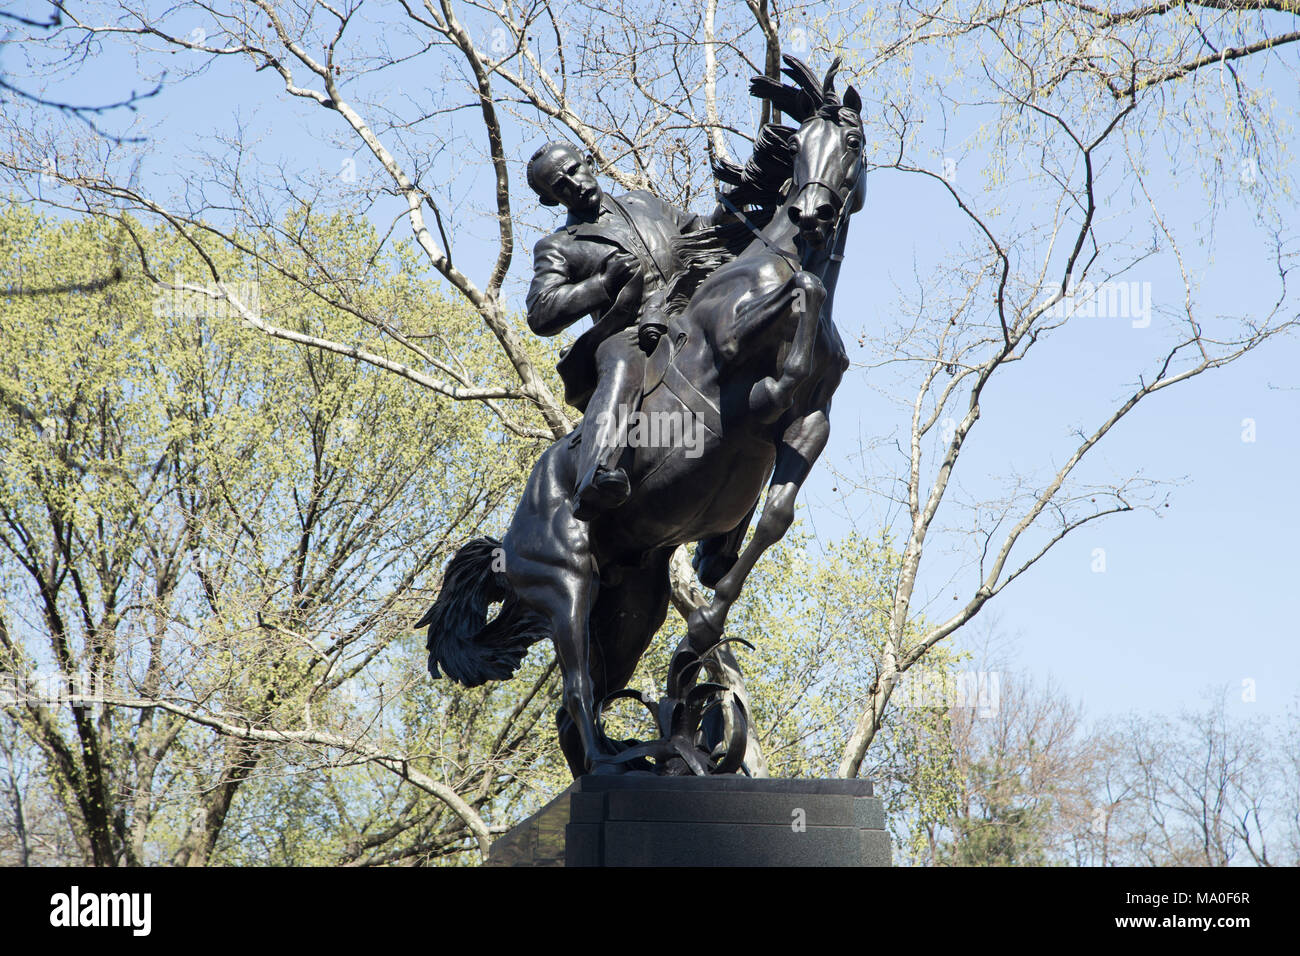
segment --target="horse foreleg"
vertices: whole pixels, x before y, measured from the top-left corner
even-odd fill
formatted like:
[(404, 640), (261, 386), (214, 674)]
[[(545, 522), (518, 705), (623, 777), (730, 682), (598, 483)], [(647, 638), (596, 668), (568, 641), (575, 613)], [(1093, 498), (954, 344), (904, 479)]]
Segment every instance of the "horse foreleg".
[(800, 271), (790, 281), (789, 311), (795, 316), (796, 328), (778, 377), (766, 377), (755, 383), (750, 396), (750, 409), (753, 414), (765, 423), (773, 422), (791, 406), (796, 388), (806, 380), (812, 371), (815, 342), (821, 312), (826, 296), (825, 286), (814, 274)]
[(793, 421), (784, 432), (761, 516), (749, 542), (732, 567), (717, 584), (713, 601), (705, 607), (692, 612), (687, 623), (688, 638), (693, 651), (702, 654), (720, 639), (724, 631), (726, 616), (762, 553), (782, 538), (792, 524), (796, 498), (814, 463), (824, 449), (829, 436), (828, 409), (820, 408)]
[(757, 508), (757, 501), (754, 506), (739, 524), (729, 532), (702, 539), (697, 545), (692, 563), (701, 583), (707, 587), (714, 587), (734, 564), (740, 552), (740, 548)]

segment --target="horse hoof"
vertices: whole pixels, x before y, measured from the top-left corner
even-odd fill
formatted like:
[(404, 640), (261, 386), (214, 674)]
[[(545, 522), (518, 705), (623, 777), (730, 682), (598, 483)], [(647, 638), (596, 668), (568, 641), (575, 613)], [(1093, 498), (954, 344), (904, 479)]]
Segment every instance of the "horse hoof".
[(687, 638), (690, 647), (700, 654), (704, 653), (721, 639), (724, 631), (723, 625), (715, 621), (711, 615), (707, 613), (713, 606), (711, 605), (693, 611), (689, 616), (687, 622)]

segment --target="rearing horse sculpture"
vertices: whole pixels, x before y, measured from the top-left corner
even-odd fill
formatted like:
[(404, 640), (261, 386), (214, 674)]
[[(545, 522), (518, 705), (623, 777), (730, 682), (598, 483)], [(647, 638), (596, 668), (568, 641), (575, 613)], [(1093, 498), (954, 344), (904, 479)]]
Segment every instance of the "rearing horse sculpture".
[[(838, 59), (822, 82), (800, 61), (785, 57), (794, 86), (757, 76), (750, 89), (801, 124), (798, 129), (765, 126), (751, 167), (719, 167), (718, 176), (737, 187), (722, 195), (754, 236), (742, 253), (707, 272), (681, 313), (661, 316), (667, 329), (648, 361), (641, 413), (703, 423), (699, 444), (636, 448), (624, 457), (634, 492), (623, 506), (588, 522), (575, 519), (569, 502), (576, 485), (577, 432), (556, 442), (538, 459), (503, 540), (478, 538), (461, 548), (448, 565), (438, 600), (417, 626), (429, 625), (429, 669), (469, 686), (513, 675), (530, 644), (552, 638), (563, 676), (563, 706), (558, 718), (562, 748), (574, 774), (652, 769), (662, 773), (733, 772), (740, 768), (744, 739), (699, 730), (699, 710), (717, 685), (689, 686), (722, 638), (728, 612), (762, 552), (781, 539), (792, 523), (796, 495), (828, 440), (831, 399), (849, 362), (830, 312), (851, 214), (862, 207), (865, 186), (860, 96), (850, 87), (841, 101), (832, 87)], [(704, 584), (716, 587), (711, 604), (690, 614), (665, 703), (655, 707), (665, 739), (645, 744), (611, 742), (600, 728), (601, 703), (624, 688), (666, 614), (669, 597), (669, 560), (677, 545), (702, 541), (695, 563)], [(740, 209), (761, 202), (764, 188), (776, 209), (761, 231)], [(766, 482), (767, 496), (751, 541), (740, 548)], [(488, 622), (489, 607), (499, 601), (499, 613)]]

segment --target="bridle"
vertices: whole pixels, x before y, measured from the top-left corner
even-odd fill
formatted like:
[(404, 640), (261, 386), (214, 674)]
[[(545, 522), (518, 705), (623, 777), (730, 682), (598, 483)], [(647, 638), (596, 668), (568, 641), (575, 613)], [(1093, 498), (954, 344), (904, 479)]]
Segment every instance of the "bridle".
[[(858, 188), (865, 166), (860, 161), (857, 173), (838, 189), (819, 179), (811, 179), (803, 183), (793, 198), (797, 199), (809, 186), (821, 185), (834, 200), (835, 218), (832, 228), (828, 234), (828, 241), (833, 248), (845, 220), (848, 199)], [(748, 228), (750, 232), (772, 252), (782, 257), (797, 271), (802, 271), (803, 263), (770, 242), (758, 227), (718, 189), (717, 194), (718, 201)], [(788, 193), (794, 181), (790, 180), (782, 187), (780, 204), (784, 206), (791, 198)], [(828, 260), (834, 262), (843, 261), (843, 253), (832, 252)]]
[[(835, 218), (827, 240), (833, 245), (844, 223), (848, 197), (856, 191), (864, 169), (863, 165), (860, 161), (857, 173), (839, 189), (819, 179), (806, 180), (795, 195), (796, 200), (808, 187), (816, 185), (822, 186), (834, 200)], [(830, 261), (843, 261), (843, 254), (831, 252)]]

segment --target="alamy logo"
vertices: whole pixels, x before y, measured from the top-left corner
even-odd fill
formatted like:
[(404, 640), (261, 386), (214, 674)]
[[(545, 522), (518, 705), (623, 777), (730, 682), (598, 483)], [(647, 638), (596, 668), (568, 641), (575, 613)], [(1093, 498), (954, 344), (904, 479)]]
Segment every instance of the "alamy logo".
[[(241, 319), (242, 314), (237, 306), (216, 287), (192, 283), (193, 288), (185, 288), (186, 283), (182, 275), (177, 271), (171, 287), (159, 293), (152, 304), (152, 312), (155, 317), (225, 319)], [(261, 314), (260, 282), (232, 282), (225, 284), (231, 296), (253, 315)]]
[(616, 426), (616, 434), (610, 444), (633, 448), (663, 448), (680, 447), (684, 449), (686, 457), (693, 459), (702, 456), (705, 429), (703, 420), (689, 411), (675, 411), (645, 412), (630, 410), (626, 405), (619, 405), (616, 416), (602, 411), (597, 418), (597, 426), (602, 430), (612, 423)]
[(1069, 287), (1061, 298), (1050, 305), (1045, 313), (1048, 318), (1111, 318), (1130, 319), (1133, 328), (1147, 328), (1151, 325), (1152, 305), (1151, 282), (1117, 281), (1094, 283), (1085, 281)]
[(73, 885), (68, 893), (54, 894), (51, 898), (50, 924), (55, 927), (131, 927), (134, 936), (149, 936), (151, 929), (151, 893), (81, 893), (78, 886)]
[(964, 671), (954, 673), (935, 668), (920, 667), (909, 672), (908, 679), (900, 683), (894, 693), (891, 702), (897, 707), (974, 709), (979, 718), (989, 718), (998, 715), (1000, 706), (1000, 672)]

